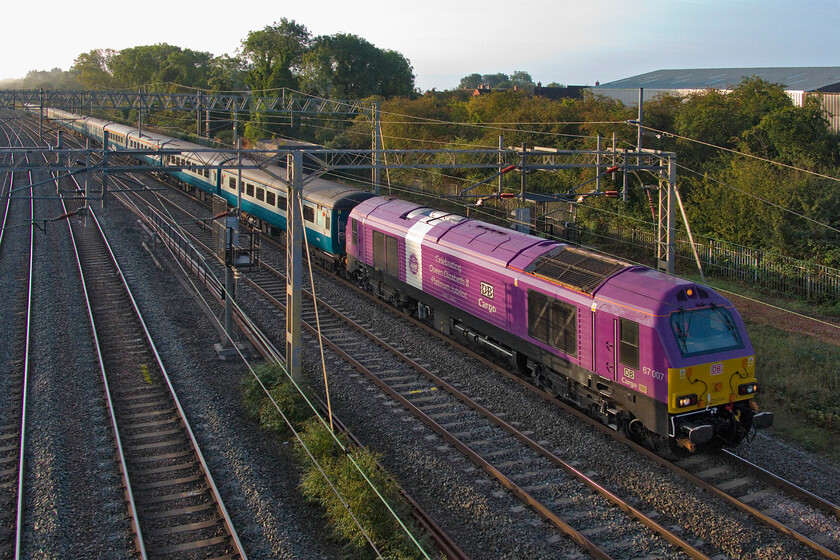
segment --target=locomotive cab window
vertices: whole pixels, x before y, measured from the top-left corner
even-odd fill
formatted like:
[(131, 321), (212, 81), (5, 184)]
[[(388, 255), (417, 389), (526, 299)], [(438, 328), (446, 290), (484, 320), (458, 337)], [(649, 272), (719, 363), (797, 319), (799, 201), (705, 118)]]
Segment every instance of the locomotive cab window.
[(620, 363), (633, 369), (638, 369), (639, 365), (639, 324), (630, 320), (621, 318), (619, 324), (619, 361)]
[(744, 348), (743, 341), (729, 311), (723, 307), (714, 306), (706, 308), (696, 309), (688, 311), (682, 310), (672, 313), (670, 323), (673, 332), (683, 357), (687, 357), (709, 353)]
[(569, 355), (576, 356), (577, 350), (577, 309), (572, 305), (555, 299), (536, 291), (528, 291), (528, 315), (529, 335)]

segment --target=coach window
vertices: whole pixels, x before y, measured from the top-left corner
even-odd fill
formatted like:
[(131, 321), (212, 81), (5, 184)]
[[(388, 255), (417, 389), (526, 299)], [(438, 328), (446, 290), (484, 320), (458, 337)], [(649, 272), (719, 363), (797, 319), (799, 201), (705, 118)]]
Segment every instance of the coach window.
[(627, 319), (620, 319), (619, 328), (620, 331), (619, 336), (620, 340), (619, 347), (619, 361), (620, 363), (633, 369), (638, 369), (639, 365), (639, 324)]
[(230, 177), (228, 183), (230, 191), (231, 190), (236, 191), (237, 188), (236, 179), (232, 177)]
[(275, 197), (275, 193), (271, 192), (272, 191), (267, 191), (266, 194), (266, 203), (271, 206), (274, 206), (276, 198)]
[(310, 222), (314, 222), (315, 218), (314, 214), (314, 210), (312, 207), (308, 206), (304, 206), (303, 209), (303, 216), (305, 221)]
[(266, 200), (265, 199), (265, 191), (263, 188), (257, 187), (256, 190), (256, 196), (257, 200), (262, 201)]
[(250, 197), (254, 197), (254, 185), (245, 183), (245, 187), (246, 191), (246, 195)]
[(326, 231), (330, 231), (331, 225), (330, 220), (331, 222), (331, 215), (329, 211), (324, 211), (324, 227)]
[(287, 198), (283, 195), (278, 195), (277, 202), (277, 207), (285, 211), (287, 207)]

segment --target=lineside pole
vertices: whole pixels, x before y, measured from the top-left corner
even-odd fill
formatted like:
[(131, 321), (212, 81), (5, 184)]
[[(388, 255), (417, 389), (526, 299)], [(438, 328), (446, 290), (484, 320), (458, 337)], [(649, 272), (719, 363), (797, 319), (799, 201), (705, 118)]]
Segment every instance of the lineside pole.
[(498, 190), (497, 194), (500, 196), (503, 190), (503, 180), (504, 158), (504, 137), (500, 133), (499, 138), (499, 148), (498, 163), (499, 165)]
[(686, 230), (698, 270), (703, 284), (706, 284), (706, 281), (701, 262), (693, 237), (684, 207), (678, 187), (674, 189), (674, 193), (680, 209)]
[(675, 273), (675, 236), (674, 227), (675, 215), (674, 194), (676, 183), (676, 158), (674, 154), (669, 154), (667, 161), (667, 168), (664, 164), (660, 172), (659, 209), (657, 239), (657, 268), (671, 274)]
[(108, 175), (107, 171), (108, 161), (108, 149), (109, 133), (107, 130), (103, 130), (102, 155), (102, 178), (101, 201), (101, 208), (105, 208), (105, 201), (107, 190)]
[[(89, 210), (90, 208), (89, 179), (90, 175), (90, 138), (86, 136), (85, 141), (85, 163), (84, 186), (85, 210)], [(87, 217), (89, 212), (84, 212), (85, 227), (87, 227)]]
[(373, 107), (373, 174), (372, 178), (374, 194), (380, 195), (381, 170), (381, 152), (382, 148), (381, 125), (381, 111), (380, 102), (376, 101)]
[(302, 153), (297, 150), (287, 155), (287, 177), (288, 181), (287, 204), (287, 256), (286, 329), (286, 367), (295, 382), (302, 382), (300, 351), (301, 353), (302, 332), (301, 321), (303, 224), (301, 191), (302, 187)]

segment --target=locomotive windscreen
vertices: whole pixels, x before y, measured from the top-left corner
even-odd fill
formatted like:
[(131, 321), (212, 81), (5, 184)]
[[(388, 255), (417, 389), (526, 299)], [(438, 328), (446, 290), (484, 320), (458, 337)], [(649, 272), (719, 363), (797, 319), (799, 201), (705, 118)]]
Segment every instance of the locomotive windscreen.
[(535, 275), (590, 294), (606, 279), (629, 265), (619, 261), (570, 248), (566, 248), (559, 253), (541, 256), (525, 271)]

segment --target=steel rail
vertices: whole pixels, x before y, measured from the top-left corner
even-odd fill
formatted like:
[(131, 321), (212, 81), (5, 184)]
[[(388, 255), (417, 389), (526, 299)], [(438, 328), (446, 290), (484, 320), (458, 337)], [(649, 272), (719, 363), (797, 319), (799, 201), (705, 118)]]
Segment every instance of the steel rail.
[[(18, 487), (15, 545), (15, 559), (21, 558), (23, 517), (24, 507), (24, 492), (26, 437), (26, 425), (28, 390), (32, 329), (32, 291), (34, 272), (35, 230), (34, 219), (34, 198), (31, 198), (29, 207), (30, 215), (30, 234), (29, 269), (27, 291), (27, 299), (25, 325), (25, 353), (22, 386), (23, 390), (22, 401), (20, 437), (20, 450), (18, 472)], [(30, 185), (32, 183), (30, 171)]]
[(840, 519), (840, 506), (805, 489), (767, 470), (727, 449), (722, 449), (721, 453), (734, 462), (775, 486), (791, 494), (815, 507)]
[[(115, 439), (119, 464), (126, 496), (129, 506), (129, 514), (138, 552), (143, 559), (148, 558), (142, 533), (139, 523), (139, 516), (128, 472), (127, 461), (118, 427), (115, 408), (111, 395), (111, 391), (105, 368), (104, 359), (93, 313), (93, 307), (85, 277), (77, 242), (70, 223), (68, 219), (67, 225), (74, 252), (78, 272), (81, 279), (81, 286), (84, 297), (95, 350), (102, 380), (105, 391), (106, 402)], [(61, 202), (66, 214), (67, 208), (64, 199)]]
[[(96, 212), (89, 208), (89, 213), (106, 250), (110, 261), (116, 271), (125, 293), (131, 305), (134, 315), (144, 334), (145, 340), (151, 351), (167, 388), (195, 456), (212, 494), (221, 519), (231, 540), (232, 545), (241, 559), (246, 559), (247, 555), (235, 530), (230, 516), (197, 441), (160, 355), (129, 286), (126, 278), (118, 262), (111, 246), (97, 217)], [(114, 411), (114, 407), (104, 370), (104, 365), (100, 362), (108, 394), (108, 404), (111, 414), (116, 436), (119, 440), (119, 431)], [(128, 471), (124, 464), (120, 466), (125, 472), (125, 478), (127, 482), (127, 492), (133, 494), (128, 477)], [(141, 535), (138, 516), (135, 525), (136, 534)], [(137, 515), (136, 505), (132, 497), (131, 504), (132, 512)], [(119, 443), (121, 461), (125, 461), (125, 455)], [(89, 307), (92, 328), (96, 328), (93, 320), (91, 307)], [(101, 360), (102, 356), (97, 341), (97, 351)], [(146, 545), (137, 546), (142, 550)], [(86, 299), (89, 303), (88, 295), (86, 290)], [(143, 543), (142, 536), (139, 542)]]
[[(30, 355), (32, 348), (32, 291), (34, 276), (35, 233), (34, 214), (34, 204), (32, 170), (26, 172), (29, 177), (29, 243), (26, 288), (26, 300), (23, 329), (24, 333), (23, 368), (21, 382), (21, 398), (19, 404), (20, 415), (18, 445), (17, 479), (16, 484), (17, 490), (15, 503), (14, 558), (21, 559), (23, 540), (23, 521), (25, 501), (26, 434), (28, 391), (30, 368)], [(5, 195), (6, 203), (0, 228), (0, 251), (4, 246), (4, 234), (8, 221), (14, 187), (14, 171), (8, 171), (9, 187)], [(14, 134), (18, 143), (22, 144), (20, 134), (10, 127), (8, 133), (4, 127), (4, 133), (10, 145)]]

